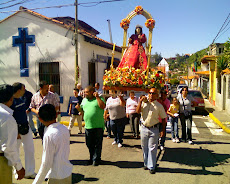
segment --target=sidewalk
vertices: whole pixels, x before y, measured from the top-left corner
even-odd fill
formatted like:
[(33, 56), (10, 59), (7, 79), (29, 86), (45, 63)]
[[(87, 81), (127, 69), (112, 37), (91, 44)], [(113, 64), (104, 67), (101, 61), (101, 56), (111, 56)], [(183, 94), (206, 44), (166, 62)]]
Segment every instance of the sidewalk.
[(230, 134), (230, 113), (229, 115), (226, 111), (222, 111), (218, 110), (218, 108), (214, 106), (206, 99), (205, 100), (205, 107), (208, 113), (209, 113), (209, 117), (225, 131), (225, 132)]

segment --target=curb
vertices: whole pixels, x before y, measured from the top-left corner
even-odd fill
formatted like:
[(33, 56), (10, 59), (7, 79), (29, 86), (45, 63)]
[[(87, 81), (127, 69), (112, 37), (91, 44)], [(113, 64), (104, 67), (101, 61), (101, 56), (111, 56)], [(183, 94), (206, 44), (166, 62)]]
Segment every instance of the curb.
[[(67, 121), (61, 121), (60, 124), (62, 124), (66, 126), (69, 126), (69, 122)], [(86, 126), (85, 125), (85, 122), (82, 121), (82, 127)], [(78, 126), (78, 122), (77, 124), (75, 121), (74, 126)]]
[(211, 113), (205, 108), (205, 110), (209, 113), (209, 117), (217, 124), (227, 133), (230, 134), (230, 129), (227, 127), (219, 120)]
[[(62, 124), (66, 126), (69, 126), (69, 121), (61, 121), (60, 124)], [(83, 120), (82, 122), (82, 127), (86, 126), (85, 125), (85, 122)], [(76, 122), (75, 121), (74, 126), (78, 126), (78, 123)], [(34, 120), (34, 124), (37, 124), (36, 120), (35, 122)]]

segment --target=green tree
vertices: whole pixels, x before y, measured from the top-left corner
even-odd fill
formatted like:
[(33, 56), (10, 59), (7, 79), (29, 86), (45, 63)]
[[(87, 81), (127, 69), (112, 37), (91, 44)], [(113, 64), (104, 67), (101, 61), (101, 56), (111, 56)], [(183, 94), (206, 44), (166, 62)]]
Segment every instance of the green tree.
[(160, 62), (163, 58), (161, 55), (161, 53), (158, 54), (156, 51), (155, 54), (151, 55), (151, 59), (149, 60), (151, 60), (150, 65), (150, 67), (156, 67)]
[(224, 57), (228, 63), (228, 68), (230, 68), (230, 37), (229, 40), (226, 41), (224, 45)]

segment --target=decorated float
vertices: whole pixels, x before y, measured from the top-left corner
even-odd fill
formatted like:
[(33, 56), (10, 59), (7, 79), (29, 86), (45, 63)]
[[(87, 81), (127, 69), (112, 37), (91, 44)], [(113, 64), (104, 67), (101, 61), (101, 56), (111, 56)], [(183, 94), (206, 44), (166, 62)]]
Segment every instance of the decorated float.
[[(155, 21), (150, 14), (146, 11), (140, 6), (137, 6), (133, 11), (129, 13), (127, 17), (121, 21), (120, 25), (124, 32), (122, 51), (122, 57), (119, 66), (116, 68), (113, 67), (115, 43), (113, 47), (111, 63), (110, 70), (106, 70), (103, 79), (103, 89), (105, 90), (128, 91), (132, 90), (137, 91), (143, 91), (147, 92), (150, 88), (154, 87), (159, 89), (164, 86), (164, 76), (161, 72), (155, 71), (150, 68), (150, 64), (152, 35), (153, 28), (155, 27)], [(149, 30), (148, 41), (145, 36), (142, 32), (142, 27), (138, 25), (136, 26), (135, 33), (130, 37), (127, 46), (127, 31), (129, 27), (130, 21), (137, 15), (143, 15), (146, 19), (145, 25)], [(142, 45), (144, 42), (146, 46), (145, 49)]]

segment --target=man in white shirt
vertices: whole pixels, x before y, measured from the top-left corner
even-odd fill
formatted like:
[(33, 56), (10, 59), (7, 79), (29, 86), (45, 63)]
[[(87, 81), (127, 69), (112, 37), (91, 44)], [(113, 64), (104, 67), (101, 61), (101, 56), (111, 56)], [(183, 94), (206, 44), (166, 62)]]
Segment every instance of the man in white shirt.
[(38, 173), (33, 183), (34, 184), (41, 184), (47, 176), (49, 178), (48, 183), (51, 184), (72, 184), (72, 165), (68, 160), (70, 150), (69, 141), (70, 137), (68, 129), (63, 125), (56, 121), (56, 111), (54, 106), (50, 104), (44, 104), (39, 110), (39, 118), (40, 122), (44, 124), (47, 128), (44, 135), (43, 142), (43, 149), (42, 162)]
[(12, 115), (13, 115), (13, 110), (9, 108), (12, 105), (13, 101), (13, 87), (9, 85), (3, 84), (5, 85), (0, 85), (0, 183), (12, 183), (12, 167), (10, 166), (14, 166), (15, 169), (18, 177), (17, 179), (20, 180), (25, 177), (25, 170), (22, 166), (21, 161), (19, 157), (19, 153), (17, 149), (17, 139), (18, 131), (17, 124), (15, 120)]
[(103, 92), (100, 88), (100, 83), (95, 83), (95, 93), (96, 91), (99, 95), (100, 96), (104, 95), (103, 94)]
[(165, 119), (167, 116), (165, 112), (164, 108), (157, 100), (157, 99), (159, 95), (158, 90), (155, 88), (151, 88), (148, 95), (148, 102), (146, 96), (142, 96), (138, 104), (137, 109), (137, 113), (141, 113), (141, 119), (142, 123), (141, 132), (141, 144), (143, 153), (144, 161), (144, 168), (145, 170), (149, 170), (150, 174), (155, 174), (156, 161), (157, 149), (159, 134), (159, 116), (162, 120), (162, 123), (165, 123)]

